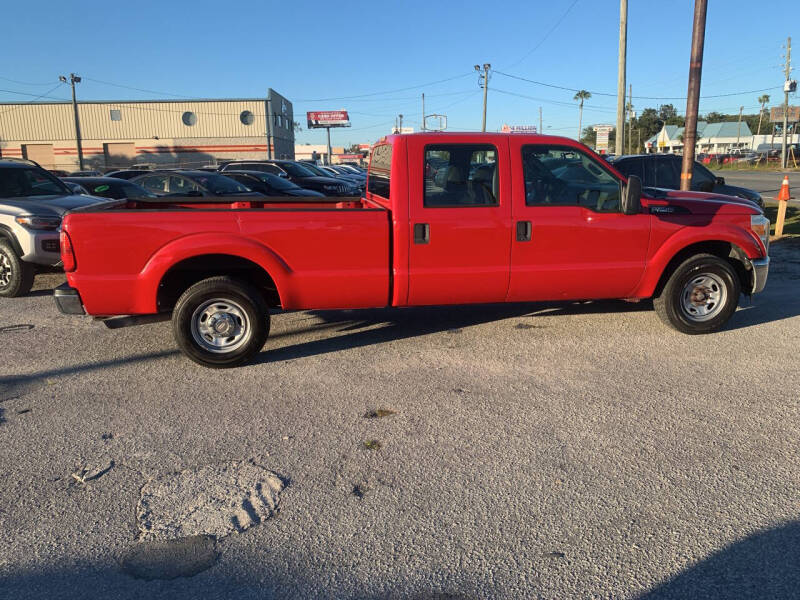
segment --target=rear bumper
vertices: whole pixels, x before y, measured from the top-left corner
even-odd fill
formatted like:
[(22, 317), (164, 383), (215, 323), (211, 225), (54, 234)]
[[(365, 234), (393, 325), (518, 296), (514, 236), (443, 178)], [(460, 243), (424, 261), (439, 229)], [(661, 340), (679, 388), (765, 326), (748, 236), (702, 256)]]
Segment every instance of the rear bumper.
[(768, 256), (763, 258), (750, 260), (753, 268), (753, 284), (751, 294), (755, 294), (761, 292), (765, 288), (768, 276), (770, 258)]
[(66, 282), (54, 289), (54, 300), (60, 312), (64, 314), (77, 315), (82, 315), (86, 314), (79, 294), (77, 289), (71, 287)]

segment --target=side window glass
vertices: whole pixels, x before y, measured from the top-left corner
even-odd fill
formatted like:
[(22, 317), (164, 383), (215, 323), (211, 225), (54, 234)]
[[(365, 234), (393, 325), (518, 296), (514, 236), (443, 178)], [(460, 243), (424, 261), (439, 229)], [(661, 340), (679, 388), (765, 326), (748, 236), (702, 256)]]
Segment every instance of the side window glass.
[(656, 161), (655, 187), (674, 189), (680, 187), (675, 180), (675, 176), (676, 174), (673, 168), (672, 161), (666, 158), (659, 157)]
[(455, 207), (498, 206), (499, 179), (497, 167), (497, 149), (492, 145), (460, 144), (426, 145), (425, 153), (423, 206), (428, 207)]
[(200, 191), (200, 187), (192, 181), (186, 178), (178, 176), (170, 176), (169, 187), (169, 192), (172, 194), (184, 194), (195, 191)]
[(648, 158), (639, 159), (639, 161), (642, 165), (643, 179), (642, 178), (643, 186), (652, 187), (656, 187), (655, 170), (655, 161)]
[(392, 153), (393, 146), (389, 144), (383, 144), (375, 147), (373, 150), (369, 168), (368, 179), (368, 191), (383, 198), (390, 199), (390, 189)]
[(703, 167), (695, 163), (693, 167), (692, 178), (692, 190), (708, 191), (712, 191), (716, 181), (716, 177), (709, 171)]
[(163, 194), (167, 192), (167, 176), (158, 175), (160, 176), (153, 176), (147, 177), (136, 182), (147, 190), (157, 194)]
[(522, 147), (522, 156), (526, 195), (526, 205), (531, 206), (580, 206), (598, 212), (618, 212), (620, 208), (620, 181), (587, 155), (568, 147), (536, 146), (531, 145)]

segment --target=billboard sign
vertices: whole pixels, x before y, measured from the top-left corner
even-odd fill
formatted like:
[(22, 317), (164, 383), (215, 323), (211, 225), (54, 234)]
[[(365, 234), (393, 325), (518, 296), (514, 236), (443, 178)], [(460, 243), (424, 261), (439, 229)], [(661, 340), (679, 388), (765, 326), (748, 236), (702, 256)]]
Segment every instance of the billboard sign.
[[(770, 108), (770, 122), (780, 122), (782, 123), (784, 115), (784, 106), (779, 106)], [(792, 123), (800, 121), (800, 106), (788, 106), (788, 122)]]
[(501, 129), (501, 132), (506, 133), (514, 133), (537, 134), (537, 127), (534, 125), (512, 125), (504, 124)]
[(350, 127), (349, 117), (347, 111), (343, 110), (335, 111), (313, 111), (307, 112), (307, 125), (309, 129), (317, 128), (340, 127)]
[(615, 128), (610, 125), (600, 125), (592, 127), (596, 134), (596, 139), (595, 150), (599, 152), (608, 150), (609, 144), (609, 134)]

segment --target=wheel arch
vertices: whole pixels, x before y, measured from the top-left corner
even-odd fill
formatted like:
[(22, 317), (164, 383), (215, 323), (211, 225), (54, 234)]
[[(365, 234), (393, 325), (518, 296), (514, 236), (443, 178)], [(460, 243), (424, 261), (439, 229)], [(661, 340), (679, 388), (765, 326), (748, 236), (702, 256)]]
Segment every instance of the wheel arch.
[(6, 225), (0, 223), (0, 241), (8, 241), (12, 248), (20, 258), (24, 254), (21, 246), (15, 235), (11, 229)]

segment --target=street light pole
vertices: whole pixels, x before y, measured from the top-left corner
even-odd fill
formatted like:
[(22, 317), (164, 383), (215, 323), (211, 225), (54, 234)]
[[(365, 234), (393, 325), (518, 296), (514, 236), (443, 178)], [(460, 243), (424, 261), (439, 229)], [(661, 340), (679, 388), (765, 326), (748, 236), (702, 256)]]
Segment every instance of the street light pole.
[(79, 163), (79, 170), (84, 170), (84, 162), (82, 148), (81, 135), (79, 117), (76, 95), (75, 84), (81, 82), (81, 77), (71, 72), (68, 80), (66, 76), (59, 76), (59, 80), (64, 83), (69, 82), (71, 85), (75, 132)]
[(789, 84), (791, 73), (791, 37), (787, 37), (785, 75), (784, 91), (785, 95), (783, 113), (782, 136), (781, 168), (788, 168), (787, 140), (788, 118), (789, 96)]
[(627, 0), (620, 0), (620, 16), (619, 39), (618, 68), (617, 118), (616, 121), (616, 153), (618, 156), (624, 154), (625, 120), (625, 95), (626, 73), (627, 33), (627, 22), (628, 4)]

